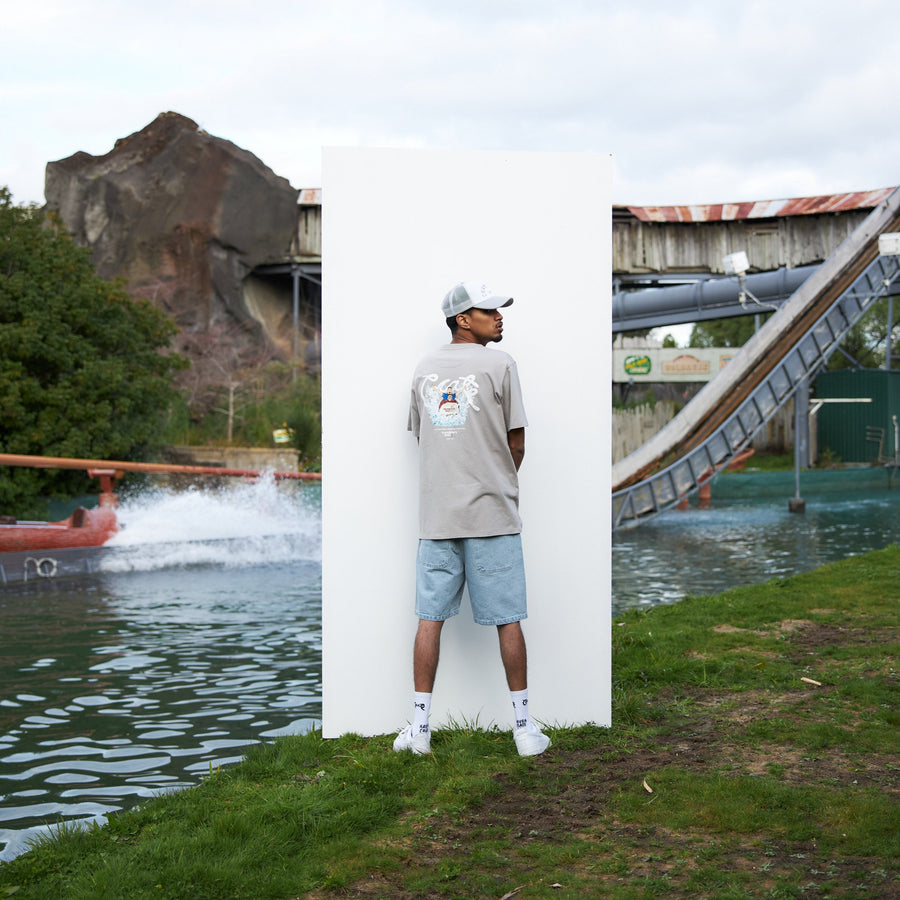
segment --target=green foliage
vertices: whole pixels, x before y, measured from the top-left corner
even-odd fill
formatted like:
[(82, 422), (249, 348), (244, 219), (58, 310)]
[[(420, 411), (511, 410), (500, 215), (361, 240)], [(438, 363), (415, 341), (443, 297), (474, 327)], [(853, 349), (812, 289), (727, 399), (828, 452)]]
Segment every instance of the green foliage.
[[(879, 368), (884, 366), (886, 351), (887, 317), (889, 305), (886, 298), (874, 304), (861, 320), (849, 330), (840, 343), (840, 349), (830, 356), (827, 366), (828, 371), (857, 367)], [(688, 345), (693, 348), (718, 347), (742, 347), (756, 331), (755, 317), (751, 315), (697, 322), (693, 327)], [(893, 332), (894, 348), (899, 344), (896, 326)], [(770, 317), (772, 313), (764, 313), (760, 319), (760, 326)]]
[[(273, 430), (284, 425), (292, 432), (291, 444), (283, 445), (300, 451), (300, 467), (307, 471), (317, 471), (321, 466), (321, 387), (318, 377), (299, 372), (295, 380), (286, 380), (274, 365), (257, 380), (254, 390), (242, 399), (239, 413), (234, 424), (232, 446), (269, 447), (273, 442)], [(184, 395), (179, 395), (171, 409), (164, 436), (168, 443), (195, 445), (217, 445), (226, 443), (227, 415), (222, 409), (214, 409), (200, 417), (193, 418)]]
[(266, 394), (247, 407), (237, 433), (241, 442), (254, 446), (271, 445), (273, 429), (285, 425), (292, 433), (291, 447), (300, 451), (301, 467), (308, 469), (321, 468), (321, 386), (318, 378), (300, 373), (296, 380), (279, 392), (272, 395)]
[(626, 339), (631, 338), (647, 338), (653, 329), (648, 327), (648, 328), (630, 330), (621, 332), (621, 336)]
[(678, 347), (678, 343), (674, 336), (670, 334), (666, 334), (663, 339), (662, 344), (663, 349), (673, 349)]
[[(13, 206), (8, 190), (0, 188), (0, 452), (105, 459), (138, 459), (158, 442), (162, 420), (174, 394), (171, 373), (184, 364), (179, 356), (163, 354), (176, 330), (170, 318), (144, 301), (131, 298), (121, 285), (98, 277), (86, 251), (76, 246), (61, 225), (37, 208)], [(37, 495), (86, 492), (92, 485), (85, 474), (74, 472), (14, 468), (0, 473), (0, 509), (14, 514), (34, 503)]]
[(629, 410), (645, 408), (651, 411), (655, 408), (657, 401), (657, 397), (652, 387), (645, 391), (641, 391), (638, 395), (629, 395), (625, 397), (613, 396), (612, 401), (612, 408), (619, 410)]
[(833, 451), (830, 447), (826, 446), (820, 450), (816, 464), (818, 468), (834, 468), (841, 464), (841, 457)]
[[(888, 328), (887, 316), (889, 304), (887, 299), (882, 299), (874, 304), (866, 314), (850, 330), (841, 342), (841, 351), (831, 354), (826, 369), (830, 371), (859, 367), (868, 368), (880, 368), (884, 366), (886, 354), (886, 336)], [(898, 338), (895, 330), (893, 335), (894, 347), (891, 352), (894, 356)]]
[[(741, 316), (712, 320), (696, 323), (693, 327), (688, 347), (696, 348), (717, 347), (740, 347), (748, 341), (756, 331), (755, 316), (751, 315)], [(772, 314), (761, 315), (761, 324)]]
[(780, 454), (763, 451), (756, 451), (746, 464), (746, 469), (735, 472), (724, 471), (723, 477), (731, 477), (738, 474), (742, 471), (751, 472), (769, 472), (792, 471), (794, 467), (794, 457), (793, 453)]

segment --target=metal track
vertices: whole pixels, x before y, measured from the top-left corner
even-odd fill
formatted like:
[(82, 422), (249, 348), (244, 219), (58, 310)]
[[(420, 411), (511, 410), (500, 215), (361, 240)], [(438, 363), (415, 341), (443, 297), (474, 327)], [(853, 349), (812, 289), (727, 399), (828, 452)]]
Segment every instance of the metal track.
[(751, 443), (753, 437), (802, 384), (808, 384), (853, 325), (900, 280), (900, 258), (877, 255), (877, 234), (900, 229), (900, 188), (866, 219), (792, 297), (669, 425), (637, 451), (613, 467), (612, 521), (614, 529), (634, 525), (676, 505), (710, 479)]

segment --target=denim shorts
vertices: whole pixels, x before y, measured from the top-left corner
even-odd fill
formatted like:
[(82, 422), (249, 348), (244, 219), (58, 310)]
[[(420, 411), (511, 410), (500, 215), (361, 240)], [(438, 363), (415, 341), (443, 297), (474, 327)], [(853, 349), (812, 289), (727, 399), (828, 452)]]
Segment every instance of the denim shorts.
[(482, 625), (501, 625), (525, 619), (527, 615), (525, 573), (520, 534), (489, 537), (436, 540), (421, 539), (418, 546), (416, 588), (416, 614), (418, 618), (434, 621), (444, 621), (459, 613), (464, 584), (468, 586), (474, 621)]

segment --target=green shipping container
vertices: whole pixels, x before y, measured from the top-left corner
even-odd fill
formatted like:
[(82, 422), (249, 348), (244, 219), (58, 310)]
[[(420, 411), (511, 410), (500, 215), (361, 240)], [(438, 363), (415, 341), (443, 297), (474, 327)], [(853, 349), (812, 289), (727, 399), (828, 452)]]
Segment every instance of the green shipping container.
[(895, 421), (900, 422), (900, 371), (861, 369), (820, 373), (815, 382), (815, 399), (845, 399), (868, 400), (869, 402), (823, 403), (817, 414), (818, 437), (817, 442), (819, 458), (828, 450), (842, 462), (855, 463), (883, 463), (893, 461), (898, 448), (896, 444)]

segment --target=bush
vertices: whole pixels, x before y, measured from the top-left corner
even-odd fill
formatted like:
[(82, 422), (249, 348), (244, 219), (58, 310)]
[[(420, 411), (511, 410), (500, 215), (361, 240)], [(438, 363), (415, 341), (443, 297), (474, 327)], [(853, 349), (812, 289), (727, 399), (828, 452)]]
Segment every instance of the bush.
[[(319, 378), (300, 372), (296, 378), (285, 385), (280, 372), (273, 371), (259, 381), (251, 398), (242, 400), (234, 424), (231, 446), (272, 446), (274, 429), (285, 426), (293, 432), (290, 446), (299, 451), (301, 468), (317, 472), (321, 466), (321, 395)], [(214, 410), (198, 421), (191, 421), (186, 399), (180, 396), (172, 408), (165, 434), (166, 439), (169, 443), (195, 445), (227, 445), (227, 414), (222, 410)]]
[[(165, 353), (176, 330), (173, 320), (146, 301), (130, 297), (121, 285), (98, 277), (86, 250), (77, 247), (59, 223), (38, 208), (14, 206), (9, 191), (0, 187), (0, 452), (100, 459), (141, 459), (149, 455), (158, 443), (168, 408), (175, 395), (171, 374), (185, 364), (180, 356)], [(0, 471), (0, 510), (16, 514), (35, 503), (39, 495), (81, 494), (93, 488), (86, 474), (69, 470), (9, 468)]]

